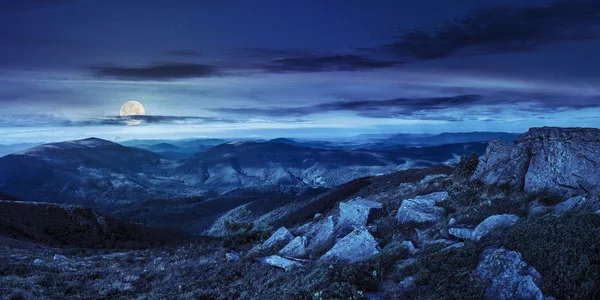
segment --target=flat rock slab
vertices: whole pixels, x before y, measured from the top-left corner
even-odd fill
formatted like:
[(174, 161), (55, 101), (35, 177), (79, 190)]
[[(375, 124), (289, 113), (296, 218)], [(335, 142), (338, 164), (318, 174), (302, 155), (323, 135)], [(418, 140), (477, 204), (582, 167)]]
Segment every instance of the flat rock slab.
[(487, 218), (478, 225), (473, 231), (471, 236), (471, 240), (478, 241), (482, 238), (487, 235), (492, 231), (497, 228), (506, 228), (514, 226), (518, 222), (520, 218), (518, 216), (511, 214), (505, 214), (503, 215), (497, 215), (491, 216)]
[(533, 299), (540, 300), (545, 299), (539, 287), (541, 276), (533, 267), (529, 266), (523, 261), (520, 253), (502, 248), (496, 249), (492, 248), (485, 251), (482, 256), (481, 260), (474, 272), (478, 276), (482, 279), (487, 286), (486, 291), (486, 297), (490, 299), (508, 300), (509, 299)]
[(301, 267), (304, 266), (300, 263), (296, 261), (279, 256), (275, 255), (259, 258), (257, 258), (257, 261), (271, 266), (281, 268), (287, 271), (293, 268), (297, 267)]
[(360, 197), (348, 201), (340, 203), (340, 213), (338, 221), (338, 227), (349, 227), (353, 229), (362, 226), (366, 226), (369, 220), (370, 216), (377, 211), (381, 210), (383, 207), (382, 203), (371, 201)]
[(366, 228), (362, 227), (355, 230), (337, 242), (321, 259), (331, 259), (336, 258), (344, 261), (353, 262), (366, 260), (379, 253), (379, 247), (377, 242), (373, 236), (368, 232)]
[(448, 197), (448, 192), (440, 192), (408, 199), (403, 201), (397, 213), (397, 218), (400, 223), (416, 223), (420, 224), (425, 223), (434, 223), (440, 221), (445, 213), (445, 209), (436, 205), (439, 203), (445, 201)]

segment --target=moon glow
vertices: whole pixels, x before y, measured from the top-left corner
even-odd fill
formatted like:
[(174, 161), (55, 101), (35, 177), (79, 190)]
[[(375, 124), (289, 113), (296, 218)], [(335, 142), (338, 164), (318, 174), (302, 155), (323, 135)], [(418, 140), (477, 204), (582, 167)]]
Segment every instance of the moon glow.
[[(141, 103), (137, 101), (128, 101), (124, 103), (121, 107), (120, 112), (120, 116), (141, 116), (145, 115), (145, 109)], [(127, 124), (132, 125), (137, 125), (141, 123), (141, 120), (131, 120), (127, 122)]]

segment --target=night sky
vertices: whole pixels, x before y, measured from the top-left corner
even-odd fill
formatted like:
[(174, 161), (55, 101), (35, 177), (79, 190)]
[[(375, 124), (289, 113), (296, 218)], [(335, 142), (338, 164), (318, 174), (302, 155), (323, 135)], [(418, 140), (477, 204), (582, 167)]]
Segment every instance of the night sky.
[[(140, 138), (234, 137), (293, 137), (316, 138), (343, 137), (364, 133), (497, 131), (522, 132), (533, 126), (598, 126), (600, 107), (600, 1), (488, 0), (395, 0), (211, 1), (183, 0), (2, 0), (0, 7), (0, 142), (53, 141), (95, 136), (113, 140)], [(144, 104), (147, 114), (140, 125), (133, 126), (118, 114), (120, 106), (130, 99)]]

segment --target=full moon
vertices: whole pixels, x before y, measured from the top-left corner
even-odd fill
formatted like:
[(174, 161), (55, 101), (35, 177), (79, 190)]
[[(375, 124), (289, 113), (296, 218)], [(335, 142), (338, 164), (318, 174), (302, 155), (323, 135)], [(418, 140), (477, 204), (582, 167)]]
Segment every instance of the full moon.
[[(143, 106), (140, 102), (131, 100), (133, 101), (128, 101), (124, 103), (121, 107), (120, 112), (120, 116), (141, 116), (145, 115), (145, 110)], [(141, 120), (132, 120), (127, 123), (130, 125), (137, 125), (141, 123)]]

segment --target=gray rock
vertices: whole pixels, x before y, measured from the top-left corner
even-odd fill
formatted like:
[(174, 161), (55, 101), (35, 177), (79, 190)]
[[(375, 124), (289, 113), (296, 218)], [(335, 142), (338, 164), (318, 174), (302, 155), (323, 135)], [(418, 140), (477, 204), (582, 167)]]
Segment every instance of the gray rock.
[(600, 215), (600, 210), (597, 210), (595, 213), (595, 214)]
[(158, 257), (154, 259), (153, 262), (155, 264), (156, 264), (160, 263), (163, 259), (162, 257)]
[(454, 249), (461, 248), (465, 246), (464, 242), (458, 242), (460, 243), (455, 243), (440, 250), (440, 252), (445, 252)]
[(55, 254), (53, 258), (54, 261), (67, 261), (68, 259), (68, 258), (62, 255), (56, 254)]
[(234, 251), (231, 251), (225, 254), (226, 258), (229, 261), (236, 261), (240, 260), (240, 254)]
[(425, 178), (418, 183), (420, 184), (424, 184), (429, 183), (435, 179), (444, 178), (448, 177), (448, 175), (444, 174), (437, 174), (435, 175), (429, 175), (425, 176)]
[(572, 197), (567, 200), (555, 205), (553, 209), (553, 215), (562, 215), (568, 212), (579, 212), (585, 210), (593, 211), (599, 209), (600, 209), (600, 201), (597, 195), (582, 195), (580, 196)]
[(382, 209), (383, 205), (380, 203), (372, 201), (359, 197), (348, 201), (340, 203), (340, 213), (338, 221), (338, 228), (347, 227), (354, 228), (362, 226), (366, 226), (370, 216), (378, 210)]
[(323, 215), (320, 213), (316, 213), (313, 218), (313, 219), (317, 219), (321, 217)]
[(275, 244), (282, 243), (288, 243), (295, 238), (294, 237), (291, 233), (290, 233), (288, 229), (284, 227), (281, 227), (270, 236), (262, 245), (263, 248), (268, 248), (274, 246)]
[(448, 192), (438, 192), (427, 195), (420, 196), (410, 199), (404, 200), (399, 209), (397, 214), (397, 218), (400, 223), (432, 223), (440, 221), (445, 212), (444, 208), (436, 206), (436, 204), (445, 201), (448, 196)]
[(449, 230), (448, 228), (448, 233), (452, 236), (456, 237), (460, 239), (465, 240), (470, 239), (474, 230), (469, 228), (450, 228)]
[(475, 270), (475, 274), (486, 284), (486, 297), (492, 299), (497, 299), (501, 300), (508, 299), (537, 299), (542, 300), (544, 297), (538, 285), (536, 285), (536, 279), (530, 274), (539, 275), (537, 271), (533, 272), (533, 268), (528, 266), (522, 259), (520, 253), (501, 248), (499, 249), (489, 249), (484, 252), (481, 260)]
[(307, 252), (307, 238), (303, 236), (298, 236), (293, 240), (289, 243), (282, 249), (279, 252), (280, 255), (285, 256), (297, 258), (300, 258), (305, 256)]
[(333, 235), (334, 231), (334, 225), (333, 218), (334, 217), (330, 216), (324, 219), (315, 222), (311, 222), (297, 229), (298, 235), (306, 236), (308, 244), (307, 247), (313, 249), (322, 245), (331, 239)]
[(127, 254), (128, 253), (120, 252), (116, 252), (114, 253), (108, 254), (103, 256), (104, 259), (113, 259), (125, 257)]
[(379, 253), (379, 247), (374, 237), (363, 227), (362, 227), (355, 230), (337, 242), (322, 258), (325, 259), (330, 259), (337, 258), (344, 261), (354, 262), (366, 260)]
[(505, 214), (503, 215), (497, 215), (491, 216), (487, 218), (478, 225), (474, 230), (471, 236), (471, 240), (475, 241), (479, 241), (483, 237), (490, 233), (493, 230), (497, 228), (505, 228), (514, 226), (519, 220), (518, 216), (510, 214)]
[(413, 276), (409, 276), (397, 284), (397, 288), (398, 288), (400, 293), (410, 292), (411, 291), (415, 289), (416, 289), (417, 285), (416, 282), (416, 278)]
[(419, 249), (415, 248), (415, 247), (412, 241), (408, 240), (404, 240), (400, 245), (402, 247), (408, 250), (408, 251), (410, 255), (414, 255), (419, 252)]
[(41, 259), (35, 259), (33, 262), (34, 265), (39, 265), (44, 263), (45, 262)]
[(600, 130), (592, 128), (568, 128), (545, 127), (541, 128), (532, 128), (526, 133), (518, 137), (513, 144), (492, 140), (473, 175), (471, 180), (479, 180), (488, 184), (506, 184), (522, 188), (529, 193), (547, 191), (568, 197), (585, 194), (589, 192), (598, 190), (600, 186)]
[(456, 220), (455, 218), (451, 218), (448, 223), (448, 226), (452, 226), (456, 224)]
[(273, 255), (265, 257), (259, 258), (258, 257), (257, 261), (275, 267), (281, 268), (287, 271), (293, 268), (298, 267), (304, 266), (300, 263), (290, 259), (284, 258), (280, 256), (274, 255)]

